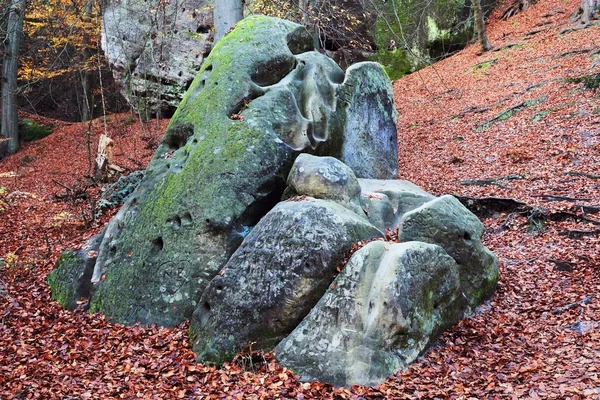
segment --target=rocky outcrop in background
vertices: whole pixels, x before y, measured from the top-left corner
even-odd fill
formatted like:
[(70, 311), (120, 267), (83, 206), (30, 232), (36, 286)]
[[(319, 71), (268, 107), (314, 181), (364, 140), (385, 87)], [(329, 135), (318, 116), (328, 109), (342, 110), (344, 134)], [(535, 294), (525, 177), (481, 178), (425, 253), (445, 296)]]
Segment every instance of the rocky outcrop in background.
[[(219, 42), (198, 73), (173, 118), (141, 182), (106, 228), (80, 251), (64, 253), (48, 280), (54, 297), (69, 309), (83, 304), (117, 322), (174, 325), (191, 318), (190, 338), (200, 362), (224, 362), (252, 341), (255, 349), (269, 350), (276, 346), (278, 359), (306, 379), (320, 379), (342, 385), (375, 383), (415, 359), (444, 330), (493, 294), (498, 276), (497, 260), (481, 243), (483, 225), (452, 196), (434, 197), (409, 182), (397, 181), (397, 140), (391, 84), (381, 66), (371, 62), (355, 64), (345, 74), (331, 59), (313, 50), (312, 36), (299, 24), (267, 17), (247, 18)], [(384, 238), (384, 233), (397, 230), (400, 243), (375, 242), (354, 253), (345, 269), (343, 263), (357, 243)]]
[(213, 19), (211, 6), (212, 0), (180, 0), (172, 1), (150, 0), (136, 0), (118, 1), (110, 0), (103, 14), (101, 43), (116, 82), (120, 82), (122, 94), (139, 113), (145, 118), (163, 111), (174, 109), (178, 106), (212, 46), (212, 33)]

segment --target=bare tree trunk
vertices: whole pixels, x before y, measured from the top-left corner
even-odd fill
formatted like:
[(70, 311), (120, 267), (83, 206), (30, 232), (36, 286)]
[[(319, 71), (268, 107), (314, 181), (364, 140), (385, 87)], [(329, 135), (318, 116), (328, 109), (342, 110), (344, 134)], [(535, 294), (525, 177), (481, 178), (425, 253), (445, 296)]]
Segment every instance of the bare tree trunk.
[(83, 35), (83, 49), (82, 54), (84, 62), (83, 63), (84, 67), (81, 78), (82, 84), (82, 99), (80, 107), (81, 107), (81, 121), (87, 121), (93, 118), (93, 98), (91, 94), (92, 89), (91, 85), (92, 79), (92, 72), (86, 64), (90, 59), (92, 55), (89, 47), (91, 42), (89, 32), (87, 28), (90, 27), (92, 12), (92, 0), (88, 0), (85, 6), (83, 16), (83, 21), (85, 25), (85, 29)]
[(305, 26), (312, 36), (315, 48), (315, 49), (319, 49), (320, 45), (319, 30), (314, 21), (311, 15), (311, 6), (313, 2), (312, 0), (299, 0), (299, 7), (302, 14), (302, 18), (301, 23)]
[(215, 37), (215, 44), (227, 33), (227, 31), (243, 18), (242, 0), (215, 0), (214, 15)]
[(0, 148), (0, 159), (19, 150), (18, 122), (18, 107), (16, 95), (17, 89), (18, 58), (24, 13), (27, 4), (27, 0), (12, 0), (10, 7), (9, 14), (7, 32), (5, 43), (3, 68), (2, 85), (2, 106)]
[(580, 4), (581, 14), (581, 22), (586, 25), (590, 24), (590, 22), (594, 17), (596, 12), (600, 6), (600, 0), (581, 0), (581, 6)]
[(482, 51), (485, 52), (490, 50), (493, 48), (489, 41), (487, 37), (484, 18), (481, 5), (481, 0), (473, 0), (474, 14), (474, 21), (477, 33), (478, 33), (479, 41)]

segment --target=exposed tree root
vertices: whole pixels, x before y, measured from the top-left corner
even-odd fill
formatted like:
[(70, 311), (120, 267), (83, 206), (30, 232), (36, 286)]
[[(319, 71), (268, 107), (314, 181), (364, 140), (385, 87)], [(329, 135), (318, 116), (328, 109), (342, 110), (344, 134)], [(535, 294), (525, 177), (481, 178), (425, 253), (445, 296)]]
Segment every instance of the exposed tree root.
[(503, 20), (507, 20), (517, 14), (527, 9), (536, 2), (532, 0), (515, 0), (511, 5), (504, 10), (500, 18)]

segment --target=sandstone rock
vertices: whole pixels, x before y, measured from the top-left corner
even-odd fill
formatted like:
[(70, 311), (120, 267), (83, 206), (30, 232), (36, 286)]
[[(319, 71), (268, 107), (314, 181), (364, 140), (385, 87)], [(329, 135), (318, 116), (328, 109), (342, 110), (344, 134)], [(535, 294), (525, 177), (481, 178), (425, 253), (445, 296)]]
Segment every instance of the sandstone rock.
[(356, 212), (361, 216), (363, 213), (360, 202), (361, 187), (353, 171), (346, 165), (340, 161), (332, 157), (318, 157), (307, 154), (301, 154), (296, 159), (289, 174), (287, 184), (288, 186), (284, 194), (286, 198), (297, 196), (308, 196), (320, 199), (327, 199), (335, 201), (347, 208)]
[(436, 198), (434, 196), (424, 191), (416, 185), (410, 182), (401, 180), (392, 180), (358, 179), (362, 190), (362, 195), (361, 200), (363, 205), (363, 209), (372, 223), (379, 227), (384, 226), (384, 229), (394, 229), (398, 228), (400, 219), (405, 213), (421, 206), (427, 202)]
[(461, 291), (469, 307), (474, 308), (492, 295), (495, 290), (499, 274), (497, 257), (480, 242), (485, 228), (477, 217), (452, 196), (446, 195), (431, 201), (405, 214), (400, 221), (398, 236), (399, 242), (418, 241), (440, 245), (458, 263), (461, 279)]
[(211, 6), (212, 0), (179, 0), (174, 2), (155, 0), (129, 0), (125, 1), (110, 1), (103, 13), (102, 26), (102, 48), (107, 58), (116, 81), (121, 83), (123, 96), (146, 117), (162, 110), (175, 109), (179, 104), (212, 46), (212, 28), (213, 22)]
[(396, 127), (397, 112), (394, 106), (392, 88), (389, 84), (389, 78), (380, 64), (369, 62), (363, 62), (351, 66), (346, 72), (346, 77), (340, 91), (340, 97), (348, 104), (345, 109), (346, 115), (344, 140), (339, 159), (349, 166), (359, 178), (396, 179), (398, 174), (397, 132)]
[(319, 380), (347, 387), (354, 384), (376, 385), (397, 370), (405, 367), (427, 348), (445, 328), (455, 323), (463, 315), (460, 306), (460, 283), (457, 264), (440, 246), (416, 242), (399, 243), (393, 244), (375, 240), (356, 252), (318, 303), (296, 329), (277, 346), (275, 351), (278, 362), (300, 375), (303, 381)]
[(396, 216), (391, 202), (387, 195), (380, 193), (368, 192), (361, 194), (361, 202), (364, 214), (365, 214), (370, 222), (379, 229), (384, 232), (390, 229), (394, 229), (395, 223), (398, 219)]
[(91, 278), (94, 268), (97, 256), (98, 250), (104, 235), (104, 231), (85, 242), (87, 243), (79, 251), (66, 251), (61, 254), (54, 269), (47, 277), (47, 281), (51, 289), (52, 297), (63, 307), (69, 310), (75, 310), (81, 304), (78, 304), (82, 299), (89, 300), (92, 285)]
[[(295, 152), (278, 134), (281, 120), (266, 117), (267, 113), (283, 118), (290, 114), (275, 94), (286, 92), (279, 88), (264, 88), (258, 85), (274, 85), (298, 64), (292, 51), (312, 49), (312, 38), (297, 24), (265, 17), (257, 17), (246, 20), (222, 40), (207, 59), (171, 121), (141, 184), (110, 223), (101, 247), (92, 279), (95, 283), (90, 309), (102, 312), (117, 321), (127, 323), (141, 322), (174, 325), (190, 317), (206, 285), (222, 267), (250, 229), (280, 199)], [(326, 79), (320, 76), (321, 85), (326, 85)], [(244, 117), (238, 117), (244, 108)], [(312, 121), (304, 119), (306, 125)]]
[(288, 201), (280, 203), (264, 217), (246, 238), (219, 274), (210, 282), (192, 319), (190, 330), (194, 350), (202, 362), (224, 362), (249, 343), (253, 342), (253, 349), (271, 349), (294, 328), (319, 300), (336, 274), (336, 269), (355, 243), (364, 239), (383, 236), (381, 232), (369, 224), (367, 220), (330, 201), (307, 198), (301, 201)]

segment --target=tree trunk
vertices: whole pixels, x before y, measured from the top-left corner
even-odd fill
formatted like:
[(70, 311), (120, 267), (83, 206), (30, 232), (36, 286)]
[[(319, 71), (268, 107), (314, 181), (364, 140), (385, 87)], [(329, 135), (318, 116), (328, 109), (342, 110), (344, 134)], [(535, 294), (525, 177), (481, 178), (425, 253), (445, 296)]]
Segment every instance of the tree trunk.
[(91, 42), (89, 33), (87, 28), (91, 25), (92, 9), (92, 0), (88, 0), (85, 6), (82, 20), (86, 26), (83, 35), (83, 49), (82, 53), (83, 59), (83, 71), (81, 71), (82, 93), (80, 105), (81, 113), (81, 122), (87, 121), (93, 118), (93, 98), (91, 94), (92, 89), (91, 85), (92, 79), (92, 72), (87, 64), (92, 55), (90, 48)]
[(600, 0), (581, 0), (581, 5), (580, 7), (582, 15), (581, 16), (581, 22), (587, 26), (594, 17), (596, 12), (600, 7)]
[(217, 0), (215, 3), (214, 12), (215, 42), (216, 44), (228, 31), (232, 27), (243, 18), (242, 0)]
[(480, 45), (483, 52), (491, 50), (492, 46), (489, 41), (487, 37), (484, 18), (481, 5), (481, 0), (473, 0), (474, 14), (474, 21), (479, 40)]
[(16, 94), (17, 88), (18, 59), (24, 12), (27, 4), (27, 0), (12, 0), (10, 7), (7, 30), (5, 41), (2, 83), (2, 106), (0, 148), (0, 158), (15, 153), (19, 148), (18, 123), (18, 108)]

